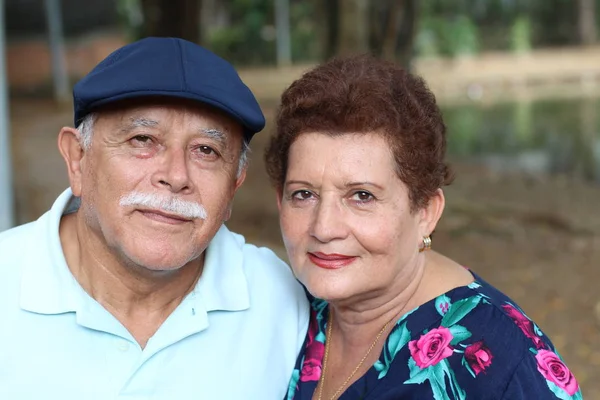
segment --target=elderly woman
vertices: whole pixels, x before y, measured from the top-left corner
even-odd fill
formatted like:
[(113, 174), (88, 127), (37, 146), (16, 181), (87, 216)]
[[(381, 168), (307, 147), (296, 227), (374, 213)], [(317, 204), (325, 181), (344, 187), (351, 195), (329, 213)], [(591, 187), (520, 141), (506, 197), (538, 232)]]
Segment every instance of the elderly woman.
[(446, 131), (436, 100), (423, 81), (391, 63), (364, 56), (333, 60), (307, 73), (284, 92), (277, 120), (277, 131), (268, 148), (266, 158), (268, 172), (277, 191), (281, 228), (293, 271), (310, 293), (312, 302), (310, 327), (289, 387), (288, 400), (328, 399), (477, 399), (582, 399), (578, 383), (557, 353), (549, 338), (531, 321), (511, 299), (456, 262), (431, 250), (431, 234), (442, 214), (445, 202), (442, 187), (450, 182), (452, 176), (445, 162)]

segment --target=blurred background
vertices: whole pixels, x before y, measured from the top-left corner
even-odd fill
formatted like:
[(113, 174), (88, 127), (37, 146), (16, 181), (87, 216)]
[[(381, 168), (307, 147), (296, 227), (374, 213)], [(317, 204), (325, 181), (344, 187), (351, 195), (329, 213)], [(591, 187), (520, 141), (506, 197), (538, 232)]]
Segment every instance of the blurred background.
[(587, 399), (600, 399), (600, 282), (597, 266), (600, 259), (600, 99), (600, 44), (598, 40), (600, 0), (85, 0), (0, 0), (0, 129), (0, 229), (34, 220), (50, 207), (56, 196), (68, 185), (65, 169), (55, 145), (60, 126), (72, 124), (71, 86), (114, 49), (144, 36), (178, 36), (202, 44), (235, 64), (243, 78), (259, 98), (269, 124), (251, 143), (253, 152), (248, 179), (237, 196), (230, 227), (254, 243), (269, 246), (285, 258), (280, 236), (274, 194), (268, 183), (262, 159), (281, 91), (311, 66), (334, 55), (369, 52), (400, 63), (425, 78), (437, 96), (449, 129), (449, 157), (458, 178), (446, 191), (447, 208), (434, 238), (433, 248), (465, 264), (514, 298), (547, 332), (577, 376)]

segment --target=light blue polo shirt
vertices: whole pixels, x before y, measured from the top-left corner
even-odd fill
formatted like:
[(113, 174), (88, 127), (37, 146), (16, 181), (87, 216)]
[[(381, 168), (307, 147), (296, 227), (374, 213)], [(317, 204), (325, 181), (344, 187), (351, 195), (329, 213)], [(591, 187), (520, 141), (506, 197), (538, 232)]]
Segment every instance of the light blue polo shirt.
[(203, 273), (195, 288), (168, 318), (142, 350), (127, 330), (113, 316), (82, 289), (67, 268), (58, 233), (60, 219), (72, 198), (71, 190), (66, 190), (56, 201), (51, 210), (37, 221), (0, 233), (0, 400), (55, 400), (161, 399), (170, 400), (199, 399), (283, 399), (298, 353), (304, 341), (308, 320), (308, 306), (304, 292), (286, 265), (269, 250), (245, 244), (243, 237), (231, 232), (224, 225), (208, 246)]

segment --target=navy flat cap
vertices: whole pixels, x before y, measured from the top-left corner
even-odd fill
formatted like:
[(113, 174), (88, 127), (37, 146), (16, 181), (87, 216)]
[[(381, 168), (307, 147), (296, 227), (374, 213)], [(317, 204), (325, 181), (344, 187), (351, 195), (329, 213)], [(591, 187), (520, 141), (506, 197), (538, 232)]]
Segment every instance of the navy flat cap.
[(249, 88), (244, 84), (231, 64), (199, 45), (177, 38), (158, 38), (150, 37), (127, 45), (115, 51), (97, 65), (92, 71), (76, 84), (73, 90), (74, 102), (74, 118), (75, 126), (79, 125), (85, 116), (97, 108), (120, 100), (146, 97), (165, 96), (192, 100), (209, 105), (222, 111), (236, 120), (244, 127), (245, 137), (249, 141), (253, 135), (264, 128), (265, 120), (259, 105)]

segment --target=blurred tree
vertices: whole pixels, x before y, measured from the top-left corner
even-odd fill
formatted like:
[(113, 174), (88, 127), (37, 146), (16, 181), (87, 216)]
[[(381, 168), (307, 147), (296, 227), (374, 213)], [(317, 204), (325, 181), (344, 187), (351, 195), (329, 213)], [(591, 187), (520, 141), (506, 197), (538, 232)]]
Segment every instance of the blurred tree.
[(141, 6), (144, 24), (142, 30), (142, 36), (177, 37), (198, 43), (202, 42), (200, 27), (200, 13), (202, 6), (202, 0), (141, 0)]
[(579, 37), (582, 44), (586, 45), (590, 45), (595, 43), (597, 39), (596, 20), (596, 0), (578, 0), (578, 25)]
[(318, 54), (322, 61), (330, 58), (336, 54), (337, 48), (338, 36), (340, 25), (339, 4), (340, 0), (312, 0), (313, 5), (315, 12), (317, 40), (319, 44)]
[[(220, 0), (218, 4), (222, 11), (226, 13), (225, 22), (219, 26), (210, 28), (207, 41), (211, 49), (224, 58), (238, 64), (251, 65), (274, 64), (276, 60), (276, 30), (274, 24), (274, 0)], [(296, 22), (292, 17), (291, 26), (295, 28)]]
[(376, 54), (385, 59), (399, 61), (408, 69), (414, 52), (414, 44), (416, 38), (419, 6), (416, 0), (387, 0), (372, 3), (371, 14), (371, 50)]
[(368, 0), (339, 0), (339, 10), (340, 20), (336, 53), (342, 55), (347, 55), (351, 54), (364, 53), (369, 51), (369, 4)]
[(418, 0), (380, 0), (376, 1), (360, 0), (312, 0), (316, 13), (317, 38), (321, 44), (320, 49), (321, 59), (327, 59), (335, 55), (342, 55), (366, 53), (371, 53), (386, 59), (400, 61), (408, 68), (414, 52), (414, 43), (417, 31), (418, 11)]

